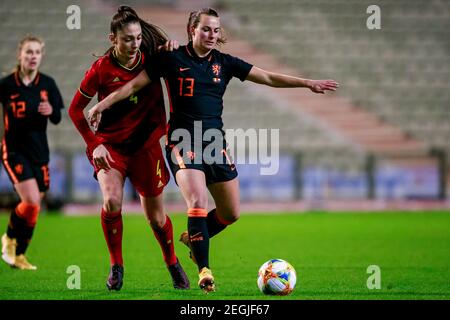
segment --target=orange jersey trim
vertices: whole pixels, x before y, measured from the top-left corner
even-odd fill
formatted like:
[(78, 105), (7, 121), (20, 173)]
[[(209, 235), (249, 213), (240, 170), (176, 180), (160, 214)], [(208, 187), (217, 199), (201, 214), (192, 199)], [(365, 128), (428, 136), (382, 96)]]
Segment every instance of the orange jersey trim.
[[(16, 71), (14, 74), (15, 81), (17, 85), (17, 86), (21, 86), (19, 75), (19, 71)], [(40, 73), (38, 72), (34, 80), (33, 81), (34, 85), (37, 85), (39, 83), (40, 77)]]
[(175, 152), (175, 155), (177, 162), (181, 169), (185, 169), (186, 167), (184, 162), (181, 156), (180, 157), (180, 153), (179, 150), (175, 145), (172, 150), (172, 152)]
[(193, 56), (190, 52), (187, 46), (185, 48), (187, 52), (189, 55), (189, 56), (193, 57)]
[(21, 85), (20, 82), (18, 74), (18, 72), (17, 70), (14, 74), (15, 81), (17, 86), (20, 86)]
[(7, 114), (5, 111), (4, 116), (4, 123), (5, 131), (8, 131), (9, 129), (9, 119)]
[(232, 166), (233, 164), (228, 154), (224, 148), (222, 151), (223, 155), (224, 154), (229, 165)]
[(38, 73), (34, 82), (34, 85), (37, 85), (39, 82), (40, 78), (40, 74)]
[(12, 169), (9, 164), (8, 159), (8, 154), (7, 150), (6, 141), (4, 137), (2, 140), (2, 157), (3, 163), (14, 184), (20, 183), (17, 177)]

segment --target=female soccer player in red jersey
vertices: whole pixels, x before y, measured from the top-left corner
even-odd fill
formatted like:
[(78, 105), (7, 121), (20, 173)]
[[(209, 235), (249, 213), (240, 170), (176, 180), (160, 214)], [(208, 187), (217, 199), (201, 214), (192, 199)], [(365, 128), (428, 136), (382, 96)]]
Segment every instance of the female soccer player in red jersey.
[(49, 161), (49, 151), (46, 131), (48, 120), (57, 125), (61, 120), (61, 110), (64, 106), (62, 98), (54, 80), (39, 71), (44, 51), (45, 44), (42, 39), (32, 36), (27, 36), (19, 42), (17, 55), (18, 65), (13, 73), (0, 80), (0, 100), (3, 106), (4, 134), (2, 141), (2, 161), (8, 175), (21, 201), (11, 213), (6, 233), (2, 237), (2, 259), (11, 266), (24, 270), (35, 270), (38, 268), (27, 261), (25, 253), (31, 240), (40, 210), (41, 200), (49, 188), (50, 180), (48, 165)]
[(110, 254), (111, 268), (107, 281), (107, 287), (111, 290), (121, 290), (124, 273), (122, 251), (122, 239), (123, 229), (121, 209), (122, 205), (124, 181), (128, 177), (140, 196), (142, 206), (152, 229), (161, 247), (165, 261), (176, 289), (189, 289), (189, 281), (175, 254), (173, 242), (173, 231), (170, 218), (164, 212), (162, 192), (170, 177), (164, 161), (159, 141), (165, 133), (166, 118), (161, 84), (156, 82), (149, 85), (126, 100), (120, 103), (121, 107), (105, 112), (102, 124), (93, 134), (83, 114), (83, 110), (97, 92), (99, 102), (110, 93), (134, 78), (143, 70), (144, 62), (157, 51), (159, 46), (174, 46), (174, 41), (167, 42), (167, 38), (160, 29), (140, 19), (134, 10), (122, 5), (112, 19), (110, 39), (113, 46), (105, 55), (98, 59), (86, 73), (69, 109), (69, 115), (87, 144), (87, 155), (94, 168), (103, 196), (103, 205), (101, 213), (101, 223)]
[[(104, 99), (89, 111), (90, 124), (101, 126), (104, 120), (101, 113), (105, 110), (103, 117), (114, 108), (107, 110), (111, 105), (128, 97), (149, 84), (159, 80), (161, 76), (165, 78), (169, 86), (171, 109), (166, 156), (174, 176), (188, 207), (188, 231), (182, 234), (180, 240), (190, 247), (194, 262), (199, 266), (199, 286), (206, 292), (215, 291), (214, 277), (209, 267), (209, 239), (220, 232), (239, 218), (239, 185), (236, 168), (227, 155), (224, 134), (221, 139), (222, 147), (219, 161), (213, 163), (204, 157), (203, 149), (211, 142), (202, 137), (200, 142), (195, 141), (191, 143), (190, 150), (180, 150), (178, 147), (180, 140), (176, 138), (182, 128), (192, 134), (201, 125), (202, 133), (209, 129), (214, 129), (223, 132), (222, 127), (223, 96), (227, 85), (232, 77), (274, 87), (305, 87), (316, 93), (324, 93), (328, 90), (334, 91), (339, 85), (333, 80), (311, 80), (265, 71), (233, 56), (221, 53), (215, 49), (216, 44), (225, 42), (222, 36), (219, 16), (215, 10), (209, 8), (191, 13), (187, 27), (189, 43), (172, 52), (165, 52), (147, 61), (145, 70), (130, 82)], [(216, 208), (207, 213), (207, 193), (208, 189), (214, 200)], [(201, 153), (197, 153), (199, 143)], [(217, 160), (216, 155), (210, 154)]]

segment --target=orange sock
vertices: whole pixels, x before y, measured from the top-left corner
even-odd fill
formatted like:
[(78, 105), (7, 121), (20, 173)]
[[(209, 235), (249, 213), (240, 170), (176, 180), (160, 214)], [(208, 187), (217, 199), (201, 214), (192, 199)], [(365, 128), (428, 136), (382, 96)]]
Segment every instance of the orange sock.
[(33, 227), (36, 225), (40, 209), (40, 206), (36, 204), (32, 204), (24, 202), (20, 202), (16, 208), (16, 210), (17, 216), (24, 220), (28, 226)]

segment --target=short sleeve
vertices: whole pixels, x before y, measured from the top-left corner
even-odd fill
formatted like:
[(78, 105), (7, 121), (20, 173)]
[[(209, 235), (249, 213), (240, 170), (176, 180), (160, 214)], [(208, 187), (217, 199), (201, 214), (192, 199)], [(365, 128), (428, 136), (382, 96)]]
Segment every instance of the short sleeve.
[(249, 73), (253, 66), (253, 65), (246, 62), (246, 61), (242, 60), (239, 58), (229, 55), (225, 55), (230, 67), (232, 77), (235, 77), (243, 81), (246, 79)]
[(81, 94), (90, 99), (93, 98), (98, 91), (99, 86), (99, 82), (98, 67), (99, 61), (96, 61), (91, 67), (87, 72), (86, 70), (85, 76), (80, 85), (79, 89)]

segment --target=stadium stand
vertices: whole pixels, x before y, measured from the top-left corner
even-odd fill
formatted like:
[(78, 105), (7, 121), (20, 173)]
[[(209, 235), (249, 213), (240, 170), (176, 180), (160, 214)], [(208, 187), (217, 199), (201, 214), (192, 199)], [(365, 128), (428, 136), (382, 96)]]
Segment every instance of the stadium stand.
[[(378, 1), (382, 16), (382, 30), (366, 29), (367, 8), (371, 3), (365, 0), (312, 1), (298, 0), (261, 1), (253, 0), (193, 1), (159, 0), (157, 1), (129, 1), (143, 17), (164, 28), (171, 37), (185, 43), (185, 25), (189, 10), (208, 5), (215, 7), (219, 10), (230, 41), (223, 49), (267, 69), (317, 78), (334, 78), (341, 83), (339, 94), (319, 97), (307, 91), (264, 88), (232, 80), (225, 98), (225, 128), (280, 128), (281, 161), (289, 170), (274, 177), (274, 190), (284, 183), (293, 187), (277, 197), (295, 198), (300, 192), (302, 196), (364, 197), (369, 193), (366, 181), (368, 160), (373, 155), (395, 152), (426, 154), (432, 147), (450, 151), (450, 122), (448, 85), (450, 81), (450, 41), (448, 37), (450, 6), (446, 1)], [(109, 21), (119, 1), (75, 1), (83, 12), (81, 30), (68, 30), (66, 26), (66, 10), (74, 1), (46, 1), (17, 0), (0, 3), (1, 71), (4, 76), (13, 67), (17, 40), (29, 32), (41, 36), (46, 40), (46, 56), (42, 70), (56, 78), (67, 108), (81, 78), (92, 62), (108, 48)], [(99, 197), (87, 187), (96, 181), (80, 177), (90, 171), (87, 162), (82, 160), (84, 144), (66, 115), (59, 126), (49, 126), (50, 146), (54, 153), (63, 155), (58, 167), (68, 175), (61, 179), (71, 200), (91, 201)], [(268, 187), (266, 176), (250, 178), (252, 170), (244, 166), (240, 169), (244, 199), (257, 199), (264, 185)], [(172, 182), (168, 189), (168, 200), (180, 199), (175, 186)], [(300, 173), (294, 170), (297, 166), (303, 168)], [(300, 183), (302, 191), (295, 191)]]

